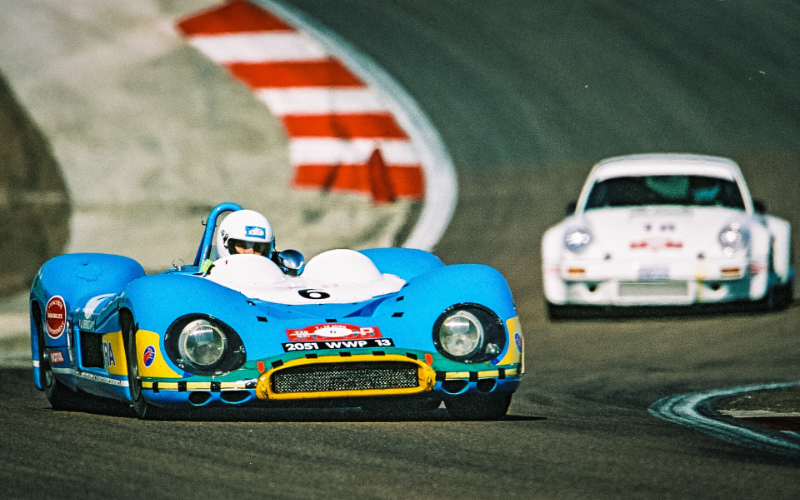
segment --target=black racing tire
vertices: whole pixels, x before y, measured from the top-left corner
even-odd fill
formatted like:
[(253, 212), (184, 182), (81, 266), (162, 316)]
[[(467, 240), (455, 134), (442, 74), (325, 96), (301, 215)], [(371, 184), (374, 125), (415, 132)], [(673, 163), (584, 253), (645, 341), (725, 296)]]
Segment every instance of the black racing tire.
[(496, 394), (476, 395), (468, 394), (445, 400), (445, 404), (452, 418), (456, 420), (493, 420), (501, 418), (507, 414), (512, 398), (512, 394)]
[(772, 311), (780, 311), (789, 307), (793, 301), (794, 289), (794, 279), (792, 278), (786, 283), (774, 286), (769, 289), (766, 296), (763, 300), (765, 309)]
[(136, 416), (140, 419), (154, 418), (157, 410), (145, 400), (142, 391), (142, 383), (139, 375), (138, 356), (136, 346), (136, 336), (137, 328), (132, 316), (128, 313), (120, 313), (120, 321), (125, 347), (125, 354), (127, 365), (128, 378), (131, 406)]
[(572, 318), (574, 315), (574, 307), (567, 305), (557, 305), (545, 300), (545, 306), (547, 318), (552, 321), (558, 321)]

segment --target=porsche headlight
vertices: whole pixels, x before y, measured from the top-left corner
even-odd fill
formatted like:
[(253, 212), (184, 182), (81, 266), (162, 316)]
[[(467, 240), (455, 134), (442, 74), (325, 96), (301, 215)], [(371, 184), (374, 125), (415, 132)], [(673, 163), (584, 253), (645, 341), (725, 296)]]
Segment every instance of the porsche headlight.
[(593, 240), (592, 234), (587, 227), (572, 227), (565, 232), (564, 239), (564, 245), (570, 252), (577, 253), (581, 253), (590, 245)]
[(178, 341), (178, 349), (182, 358), (201, 368), (211, 368), (223, 358), (227, 344), (227, 339), (224, 333), (217, 327), (205, 319), (198, 319), (187, 324), (181, 332)]
[(434, 325), (433, 338), (435, 346), (441, 354), (449, 359), (465, 363), (475, 363), (487, 361), (494, 358), (504, 350), (506, 345), (506, 331), (502, 322), (495, 313), (483, 306), (475, 304), (460, 304), (449, 308), (442, 313)]
[(747, 247), (749, 243), (749, 230), (736, 221), (727, 225), (722, 228), (718, 236), (719, 242), (723, 249), (723, 251), (726, 256), (730, 256), (735, 252), (743, 249)]

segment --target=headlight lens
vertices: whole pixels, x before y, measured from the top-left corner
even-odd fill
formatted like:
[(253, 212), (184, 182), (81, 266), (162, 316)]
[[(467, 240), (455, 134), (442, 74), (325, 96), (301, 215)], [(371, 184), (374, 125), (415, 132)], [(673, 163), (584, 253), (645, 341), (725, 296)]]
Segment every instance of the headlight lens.
[(483, 346), (484, 336), (484, 329), (477, 317), (469, 312), (463, 310), (459, 310), (445, 318), (439, 330), (439, 340), (443, 349), (448, 353), (455, 357), (461, 358), (470, 356), (476, 352)]
[(592, 234), (587, 227), (574, 227), (569, 229), (565, 232), (564, 241), (565, 247), (570, 251), (574, 253), (581, 253), (590, 245), (593, 240)]
[(178, 341), (178, 349), (182, 358), (201, 368), (210, 368), (220, 361), (224, 355), (227, 344), (227, 338), (221, 330), (210, 322), (203, 319), (199, 319), (189, 322), (181, 332)]
[(463, 363), (479, 363), (488, 361), (495, 358), (503, 353), (507, 344), (507, 333), (504, 323), (493, 311), (482, 305), (471, 303), (462, 303), (447, 308), (439, 317), (433, 325), (433, 340), (438, 352), (445, 357), (451, 360)]
[(726, 256), (730, 256), (735, 252), (743, 249), (747, 247), (749, 243), (749, 232), (746, 227), (737, 222), (733, 222), (723, 227), (718, 236), (719, 242), (723, 249), (723, 251)]

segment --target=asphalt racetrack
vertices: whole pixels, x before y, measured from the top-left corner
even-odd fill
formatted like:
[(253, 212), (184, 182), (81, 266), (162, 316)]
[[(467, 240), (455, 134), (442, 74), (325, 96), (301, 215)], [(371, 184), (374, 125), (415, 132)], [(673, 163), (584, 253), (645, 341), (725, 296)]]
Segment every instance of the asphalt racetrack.
[[(456, 163), (460, 192), (454, 219), (435, 251), (447, 263), (482, 262), (503, 271), (513, 290), (525, 333), (527, 374), (506, 418), (491, 422), (453, 422), (442, 409), (425, 421), (369, 421), (359, 411), (241, 415), (234, 420), (138, 421), (117, 407), (91, 413), (53, 412), (24, 369), (0, 371), (0, 497), (5, 498), (284, 498), (548, 498), (800, 498), (800, 461), (734, 445), (649, 415), (648, 406), (666, 395), (800, 379), (800, 306), (776, 313), (550, 322), (544, 316), (538, 243), (545, 228), (559, 221), (565, 204), (575, 198), (592, 162), (611, 155), (659, 151), (706, 153), (728, 156), (740, 162), (754, 197), (766, 199), (769, 211), (800, 227), (800, 57), (800, 2), (787, 0), (677, 1), (457, 1), (293, 0), (295, 4), (371, 56), (409, 91), (439, 130)], [(792, 241), (795, 255), (800, 247), (796, 231)]]

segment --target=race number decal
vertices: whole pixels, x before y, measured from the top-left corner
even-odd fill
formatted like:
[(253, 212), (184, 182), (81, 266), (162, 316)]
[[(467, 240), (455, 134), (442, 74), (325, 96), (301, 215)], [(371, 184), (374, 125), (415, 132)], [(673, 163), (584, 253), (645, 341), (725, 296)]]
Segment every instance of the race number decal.
[(62, 335), (66, 327), (66, 306), (62, 296), (53, 296), (48, 301), (45, 312), (46, 320), (46, 330), (49, 337), (56, 339)]
[(323, 291), (311, 289), (304, 289), (297, 291), (299, 295), (307, 299), (316, 300), (323, 300), (329, 298), (331, 295)]

